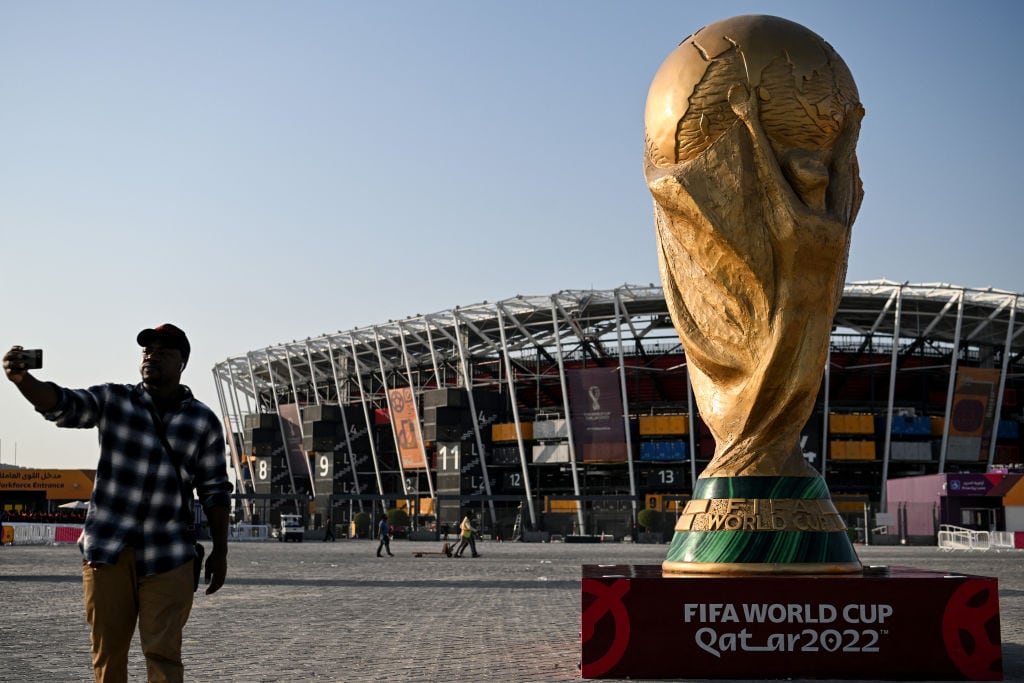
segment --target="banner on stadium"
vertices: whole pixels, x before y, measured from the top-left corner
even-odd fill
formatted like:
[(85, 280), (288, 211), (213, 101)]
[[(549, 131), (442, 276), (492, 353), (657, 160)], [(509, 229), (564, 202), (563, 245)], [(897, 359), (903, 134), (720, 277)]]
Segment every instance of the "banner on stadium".
[(412, 389), (408, 387), (403, 387), (389, 390), (388, 394), (395, 435), (403, 469), (426, 468), (421, 441), (420, 429), (416, 414)]
[(953, 437), (980, 437), (978, 459), (986, 459), (993, 430), (995, 405), (1000, 373), (999, 369), (983, 368), (959, 368), (950, 417), (951, 421), (949, 433)]
[(1000, 371), (996, 369), (960, 368), (958, 371), (951, 416), (950, 434), (957, 436), (981, 436), (991, 432), (991, 428), (995, 402), (995, 395), (998, 385)]
[(253, 463), (249, 462), (243, 463), (240, 451), (236, 444), (236, 434), (231, 430), (229, 418), (225, 416), (223, 419), (226, 437), (229, 448), (229, 452), (233, 466), (237, 475), (245, 479), (252, 479), (252, 474), (251, 468)]
[(308, 459), (303, 450), (302, 443), (301, 419), (298, 404), (291, 403), (279, 405), (279, 414), (282, 422), (284, 434), (284, 444), (293, 477), (300, 477), (304, 474), (311, 478), (311, 470)]
[(618, 383), (618, 368), (587, 368), (567, 371), (572, 411), (572, 426), (577, 458), (583, 461), (627, 461), (622, 401)]

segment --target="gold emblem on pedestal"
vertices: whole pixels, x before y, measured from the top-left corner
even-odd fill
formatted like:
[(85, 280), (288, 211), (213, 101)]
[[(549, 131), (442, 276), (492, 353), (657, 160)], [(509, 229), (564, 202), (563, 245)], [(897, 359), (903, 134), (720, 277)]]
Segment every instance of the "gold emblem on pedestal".
[(807, 500), (803, 499), (754, 499), (734, 498), (730, 499), (692, 500), (688, 502), (675, 527), (675, 531), (810, 531), (822, 532), (844, 531), (847, 527), (830, 499)]

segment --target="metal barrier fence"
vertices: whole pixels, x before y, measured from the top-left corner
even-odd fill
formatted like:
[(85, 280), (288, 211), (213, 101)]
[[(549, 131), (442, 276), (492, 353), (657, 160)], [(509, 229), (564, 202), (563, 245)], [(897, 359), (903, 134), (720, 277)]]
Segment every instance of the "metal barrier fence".
[(19, 545), (53, 545), (67, 543), (76, 543), (81, 533), (83, 525), (65, 524), (47, 524), (12, 522), (5, 522), (3, 526), (13, 528), (13, 537), (12, 544)]
[(271, 529), (270, 525), (237, 524), (229, 526), (228, 541), (267, 541), (272, 540), (270, 535)]
[(998, 550), (1015, 548), (1015, 532), (997, 531), (979, 531), (951, 525), (941, 525), (938, 535), (938, 547), (943, 550), (985, 550), (994, 549)]
[[(5, 522), (4, 527), (13, 529), (13, 536), (12, 545), (54, 545), (68, 543), (76, 543), (83, 529), (83, 525), (63, 524), (48, 524), (9, 522)], [(229, 541), (265, 541), (272, 540), (270, 534), (271, 527), (267, 525), (236, 524), (229, 527)]]

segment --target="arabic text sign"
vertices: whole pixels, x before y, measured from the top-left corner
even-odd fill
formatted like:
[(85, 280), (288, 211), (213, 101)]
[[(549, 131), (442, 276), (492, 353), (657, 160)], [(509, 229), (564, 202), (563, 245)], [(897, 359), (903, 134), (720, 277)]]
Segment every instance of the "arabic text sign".
[(94, 472), (85, 470), (33, 469), (0, 469), (0, 491), (45, 491), (49, 500), (88, 500), (91, 496), (93, 485)]

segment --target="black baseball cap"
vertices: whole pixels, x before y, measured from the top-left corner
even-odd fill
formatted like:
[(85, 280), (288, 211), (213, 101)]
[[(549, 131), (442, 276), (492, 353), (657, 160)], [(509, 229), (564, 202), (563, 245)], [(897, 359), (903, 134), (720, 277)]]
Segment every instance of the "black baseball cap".
[(165, 323), (153, 328), (148, 328), (141, 331), (137, 336), (137, 342), (141, 347), (145, 347), (154, 342), (160, 342), (164, 347), (178, 349), (181, 353), (183, 360), (187, 363), (190, 353), (190, 344), (184, 332), (174, 324)]

